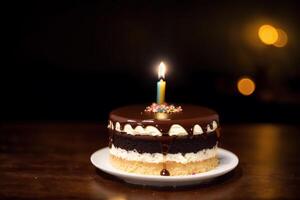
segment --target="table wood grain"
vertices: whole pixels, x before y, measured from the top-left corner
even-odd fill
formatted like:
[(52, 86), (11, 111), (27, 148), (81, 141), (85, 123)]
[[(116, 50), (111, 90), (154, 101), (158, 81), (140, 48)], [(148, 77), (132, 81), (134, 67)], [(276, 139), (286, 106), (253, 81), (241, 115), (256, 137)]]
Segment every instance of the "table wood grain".
[(138, 199), (177, 199), (182, 200), (189, 199), (250, 199), (295, 198), (300, 197), (300, 158), (299, 154), (300, 140), (299, 126), (268, 124), (253, 124), (223, 125), (221, 146), (237, 154), (240, 160), (238, 167), (232, 172), (216, 179), (210, 183), (191, 187), (175, 188), (154, 188), (129, 185), (113, 177), (95, 169), (90, 162), (90, 154), (107, 145), (107, 134), (106, 125), (99, 123), (75, 122), (13, 122), (0, 124), (0, 199), (106, 199), (115, 200)]

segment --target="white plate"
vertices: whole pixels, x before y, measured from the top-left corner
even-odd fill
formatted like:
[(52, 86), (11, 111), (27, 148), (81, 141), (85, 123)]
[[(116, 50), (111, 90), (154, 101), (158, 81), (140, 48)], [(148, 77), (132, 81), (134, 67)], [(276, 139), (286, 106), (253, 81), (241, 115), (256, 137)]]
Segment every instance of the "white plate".
[(182, 186), (198, 184), (204, 182), (206, 182), (212, 179), (227, 173), (234, 169), (238, 164), (239, 161), (237, 156), (231, 152), (221, 148), (218, 148), (218, 156), (220, 160), (220, 164), (215, 169), (205, 172), (193, 175), (177, 176), (169, 176), (147, 175), (143, 175), (125, 172), (117, 169), (112, 166), (109, 161), (109, 151), (108, 147), (100, 149), (92, 154), (90, 159), (93, 165), (103, 171), (124, 180), (125, 182), (133, 184), (155, 186)]

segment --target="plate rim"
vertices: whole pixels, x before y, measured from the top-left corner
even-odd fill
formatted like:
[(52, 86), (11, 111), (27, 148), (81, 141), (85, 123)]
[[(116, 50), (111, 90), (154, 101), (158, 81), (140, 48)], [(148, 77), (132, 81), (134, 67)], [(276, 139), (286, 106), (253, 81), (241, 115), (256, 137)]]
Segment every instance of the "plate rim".
[(150, 175), (146, 175), (131, 173), (119, 170), (120, 169), (114, 168), (112, 165), (113, 170), (110, 170), (105, 167), (100, 166), (96, 163), (95, 158), (101, 153), (106, 152), (104, 151), (109, 152), (109, 147), (104, 147), (100, 149), (99, 149), (93, 153), (90, 157), (90, 160), (93, 165), (98, 169), (104, 172), (114, 176), (129, 179), (135, 179), (153, 181), (173, 181), (177, 180), (184, 181), (189, 181), (201, 179), (206, 178), (214, 178), (225, 174), (231, 171), (236, 168), (239, 163), (239, 159), (237, 155), (230, 151), (222, 148), (218, 147), (218, 154), (224, 154), (229, 156), (227, 157), (231, 157), (232, 162), (230, 166), (224, 169), (216, 168), (206, 172), (200, 173), (193, 175), (168, 176)]

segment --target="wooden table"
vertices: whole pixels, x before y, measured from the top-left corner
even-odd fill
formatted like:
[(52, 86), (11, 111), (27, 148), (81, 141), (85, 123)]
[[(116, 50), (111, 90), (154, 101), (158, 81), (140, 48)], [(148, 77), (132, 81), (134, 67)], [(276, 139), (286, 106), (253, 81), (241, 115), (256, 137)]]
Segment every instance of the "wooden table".
[(107, 145), (107, 131), (104, 125), (94, 123), (64, 122), (32, 123), (1, 123), (0, 128), (0, 199), (7, 199), (104, 199), (118, 200), (133, 199), (174, 199), (185, 200), (205, 198), (218, 199), (238, 198), (242, 199), (259, 198), (293, 198), (300, 197), (300, 158), (299, 154), (300, 140), (299, 127), (295, 126), (265, 124), (223, 125), (221, 146), (236, 153), (240, 159), (240, 165), (232, 172), (223, 176), (208, 184), (182, 188), (168, 188), (164, 189), (134, 186), (124, 183), (113, 177), (96, 170), (89, 161), (90, 155), (96, 150)]

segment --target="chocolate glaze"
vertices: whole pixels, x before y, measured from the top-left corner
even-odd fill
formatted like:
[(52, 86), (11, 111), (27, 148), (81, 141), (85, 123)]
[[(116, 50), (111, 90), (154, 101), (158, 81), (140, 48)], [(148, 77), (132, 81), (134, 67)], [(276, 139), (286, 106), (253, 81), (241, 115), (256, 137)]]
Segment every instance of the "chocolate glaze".
[[(128, 150), (135, 150), (141, 153), (163, 153), (164, 157), (169, 153), (181, 153), (183, 154), (193, 152), (195, 153), (203, 149), (211, 148), (217, 145), (220, 134), (219, 128), (215, 131), (207, 134), (207, 126), (208, 124), (212, 130), (211, 122), (216, 121), (218, 124), (219, 120), (218, 114), (213, 110), (203, 107), (191, 105), (181, 105), (184, 111), (177, 113), (165, 114), (164, 119), (158, 118), (157, 114), (143, 111), (147, 105), (133, 105), (116, 109), (111, 112), (109, 118), (114, 123), (119, 122), (122, 130), (125, 124), (129, 124), (134, 128), (137, 126), (141, 126), (144, 128), (150, 125), (156, 127), (164, 135), (159, 137), (149, 136), (138, 136), (140, 135), (133, 136), (125, 133), (121, 133), (110, 129), (109, 147), (113, 145)], [(171, 136), (167, 135), (170, 128), (173, 124), (178, 124), (184, 128), (188, 132), (188, 136)], [(193, 135), (193, 128), (195, 124), (198, 124), (202, 129), (204, 133), (200, 135)], [(164, 160), (163, 164), (163, 168), (159, 174), (163, 176), (169, 176), (170, 174), (166, 167), (166, 163)]]
[(116, 147), (118, 147), (127, 150), (135, 150), (140, 153), (162, 153), (165, 155), (168, 153), (182, 153), (182, 154), (194, 152), (195, 153), (199, 151), (204, 149), (208, 149), (213, 147), (217, 144), (218, 140), (217, 132), (216, 131), (209, 133), (204, 133), (200, 135), (188, 136), (163, 136), (159, 137), (147, 136), (134, 136), (123, 133), (115, 132), (111, 131), (110, 138), (110, 147), (112, 143)]
[(208, 108), (204, 107), (191, 105), (187, 105), (183, 104), (182, 107), (183, 111), (178, 113), (171, 113), (169, 114), (165, 113), (165, 118), (160, 120), (157, 116), (157, 113), (145, 112), (146, 105), (135, 105), (123, 107), (114, 110), (110, 113), (109, 118), (113, 123), (119, 122), (121, 126), (121, 129), (123, 129), (125, 124), (130, 124), (134, 128), (139, 125), (145, 128), (146, 126), (150, 125), (159, 129), (163, 134), (167, 134), (170, 128), (174, 124), (178, 124), (182, 126), (192, 136), (193, 126), (196, 124), (200, 125), (204, 132), (208, 131), (207, 130), (207, 125), (214, 121), (218, 122), (219, 120), (218, 114), (214, 111)]

